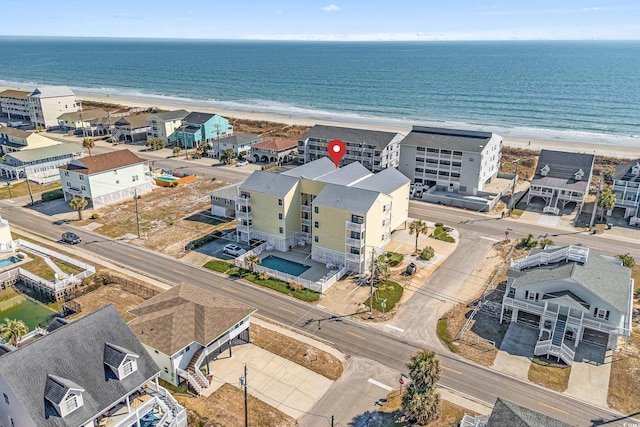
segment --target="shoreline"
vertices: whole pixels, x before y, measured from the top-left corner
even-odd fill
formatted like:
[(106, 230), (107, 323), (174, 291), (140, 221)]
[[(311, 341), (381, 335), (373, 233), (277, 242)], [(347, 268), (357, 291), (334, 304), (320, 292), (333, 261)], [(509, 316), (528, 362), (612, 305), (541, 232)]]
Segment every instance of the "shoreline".
[[(160, 109), (171, 110), (184, 109), (188, 111), (198, 111), (215, 113), (227, 118), (272, 122), (290, 125), (299, 125), (312, 126), (317, 124), (324, 125), (350, 127), (407, 134), (411, 131), (411, 125), (374, 123), (374, 119), (364, 119), (360, 121), (328, 114), (319, 116), (306, 116), (265, 111), (231, 109), (221, 108), (193, 103), (164, 100), (151, 100), (99, 95), (83, 92), (77, 92), (76, 97), (81, 100), (123, 105), (130, 107), (155, 107)], [(573, 152), (592, 153), (603, 156), (609, 156), (629, 159), (640, 158), (640, 146), (614, 145), (602, 144), (580, 141), (518, 137), (502, 135), (505, 146), (533, 150), (550, 149)], [(14, 87), (0, 86), (0, 90), (11, 89), (24, 89)]]

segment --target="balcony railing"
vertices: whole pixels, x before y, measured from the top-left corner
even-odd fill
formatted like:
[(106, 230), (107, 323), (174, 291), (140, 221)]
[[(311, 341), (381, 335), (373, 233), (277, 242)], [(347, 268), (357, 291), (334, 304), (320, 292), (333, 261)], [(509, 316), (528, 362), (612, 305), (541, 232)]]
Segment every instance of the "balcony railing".
[(345, 258), (347, 262), (351, 262), (360, 263), (364, 261), (365, 254), (355, 254), (347, 253), (345, 256)]
[(250, 225), (246, 225), (238, 224), (236, 226), (237, 231), (240, 232), (248, 233), (252, 231), (253, 229), (254, 228)]
[(346, 229), (350, 231), (363, 232), (365, 231), (365, 225), (363, 222), (362, 224), (356, 223), (350, 221), (346, 221)]
[(252, 213), (253, 212), (249, 211), (236, 210), (236, 218), (242, 219), (246, 219), (247, 220), (252, 218)]
[(306, 213), (310, 213), (311, 211), (311, 206), (309, 205), (301, 205), (301, 211)]
[(364, 246), (364, 241), (360, 239), (352, 238), (346, 238), (346, 244), (353, 247), (360, 248)]
[(301, 225), (308, 226), (312, 225), (311, 224), (311, 220), (309, 219), (307, 219), (301, 218)]
[(520, 309), (522, 309), (528, 312), (535, 314), (542, 314), (545, 309), (541, 306), (531, 304), (510, 298), (506, 297), (504, 300), (505, 305), (514, 307)]
[(240, 206), (249, 206), (251, 203), (251, 198), (248, 196), (237, 196), (235, 199), (235, 203)]

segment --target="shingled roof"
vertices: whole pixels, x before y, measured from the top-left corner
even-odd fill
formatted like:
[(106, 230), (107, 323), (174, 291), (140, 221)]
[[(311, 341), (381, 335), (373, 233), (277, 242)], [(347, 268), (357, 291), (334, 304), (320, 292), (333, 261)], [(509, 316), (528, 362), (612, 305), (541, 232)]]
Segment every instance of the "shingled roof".
[(89, 175), (115, 169), (146, 162), (147, 161), (139, 157), (130, 151), (126, 149), (121, 151), (110, 152), (78, 159), (74, 160), (67, 165), (62, 166), (59, 168)]
[(507, 426), (512, 427), (571, 427), (571, 425), (508, 401), (498, 398), (487, 423), (487, 427), (503, 427)]
[[(589, 184), (591, 178), (595, 155), (593, 154), (577, 153), (548, 150), (541, 150), (535, 174), (531, 182), (531, 186), (537, 186), (585, 192)], [(583, 173), (583, 177), (579, 180), (575, 179), (576, 175), (581, 169)], [(542, 170), (548, 168), (546, 175), (543, 175)]]
[(297, 140), (283, 139), (269, 139), (255, 144), (251, 147), (259, 148), (267, 150), (271, 150), (278, 151), (286, 149), (292, 149), (297, 147)]
[(338, 139), (343, 141), (348, 144), (362, 144), (375, 146), (378, 150), (382, 150), (388, 146), (391, 142), (401, 139), (404, 135), (399, 133), (364, 129), (340, 127), (336, 126), (320, 125), (316, 125), (300, 137), (298, 141), (304, 141), (310, 138), (329, 140)]
[(168, 355), (172, 355), (194, 342), (206, 346), (217, 339), (238, 323), (256, 310), (242, 303), (218, 296), (202, 288), (187, 284), (182, 284), (153, 297), (129, 311), (138, 317), (128, 324), (143, 343)]

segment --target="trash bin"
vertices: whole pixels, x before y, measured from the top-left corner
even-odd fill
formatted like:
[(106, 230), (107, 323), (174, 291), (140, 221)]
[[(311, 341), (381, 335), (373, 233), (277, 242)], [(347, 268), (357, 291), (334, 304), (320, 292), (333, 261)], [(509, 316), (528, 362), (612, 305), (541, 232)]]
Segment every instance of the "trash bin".
[(613, 225), (612, 223), (608, 223), (607, 225), (607, 229), (609, 230), (612, 229)]

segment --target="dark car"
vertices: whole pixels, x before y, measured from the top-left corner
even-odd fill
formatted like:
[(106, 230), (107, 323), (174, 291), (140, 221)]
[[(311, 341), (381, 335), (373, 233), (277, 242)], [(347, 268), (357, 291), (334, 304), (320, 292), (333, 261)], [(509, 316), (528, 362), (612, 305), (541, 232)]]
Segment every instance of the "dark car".
[(66, 232), (62, 234), (62, 238), (61, 240), (66, 243), (72, 244), (76, 244), (81, 242), (81, 238), (77, 235), (74, 233), (70, 232)]
[(417, 267), (415, 263), (411, 263), (407, 266), (406, 270), (406, 274), (410, 276), (414, 274), (416, 271)]

